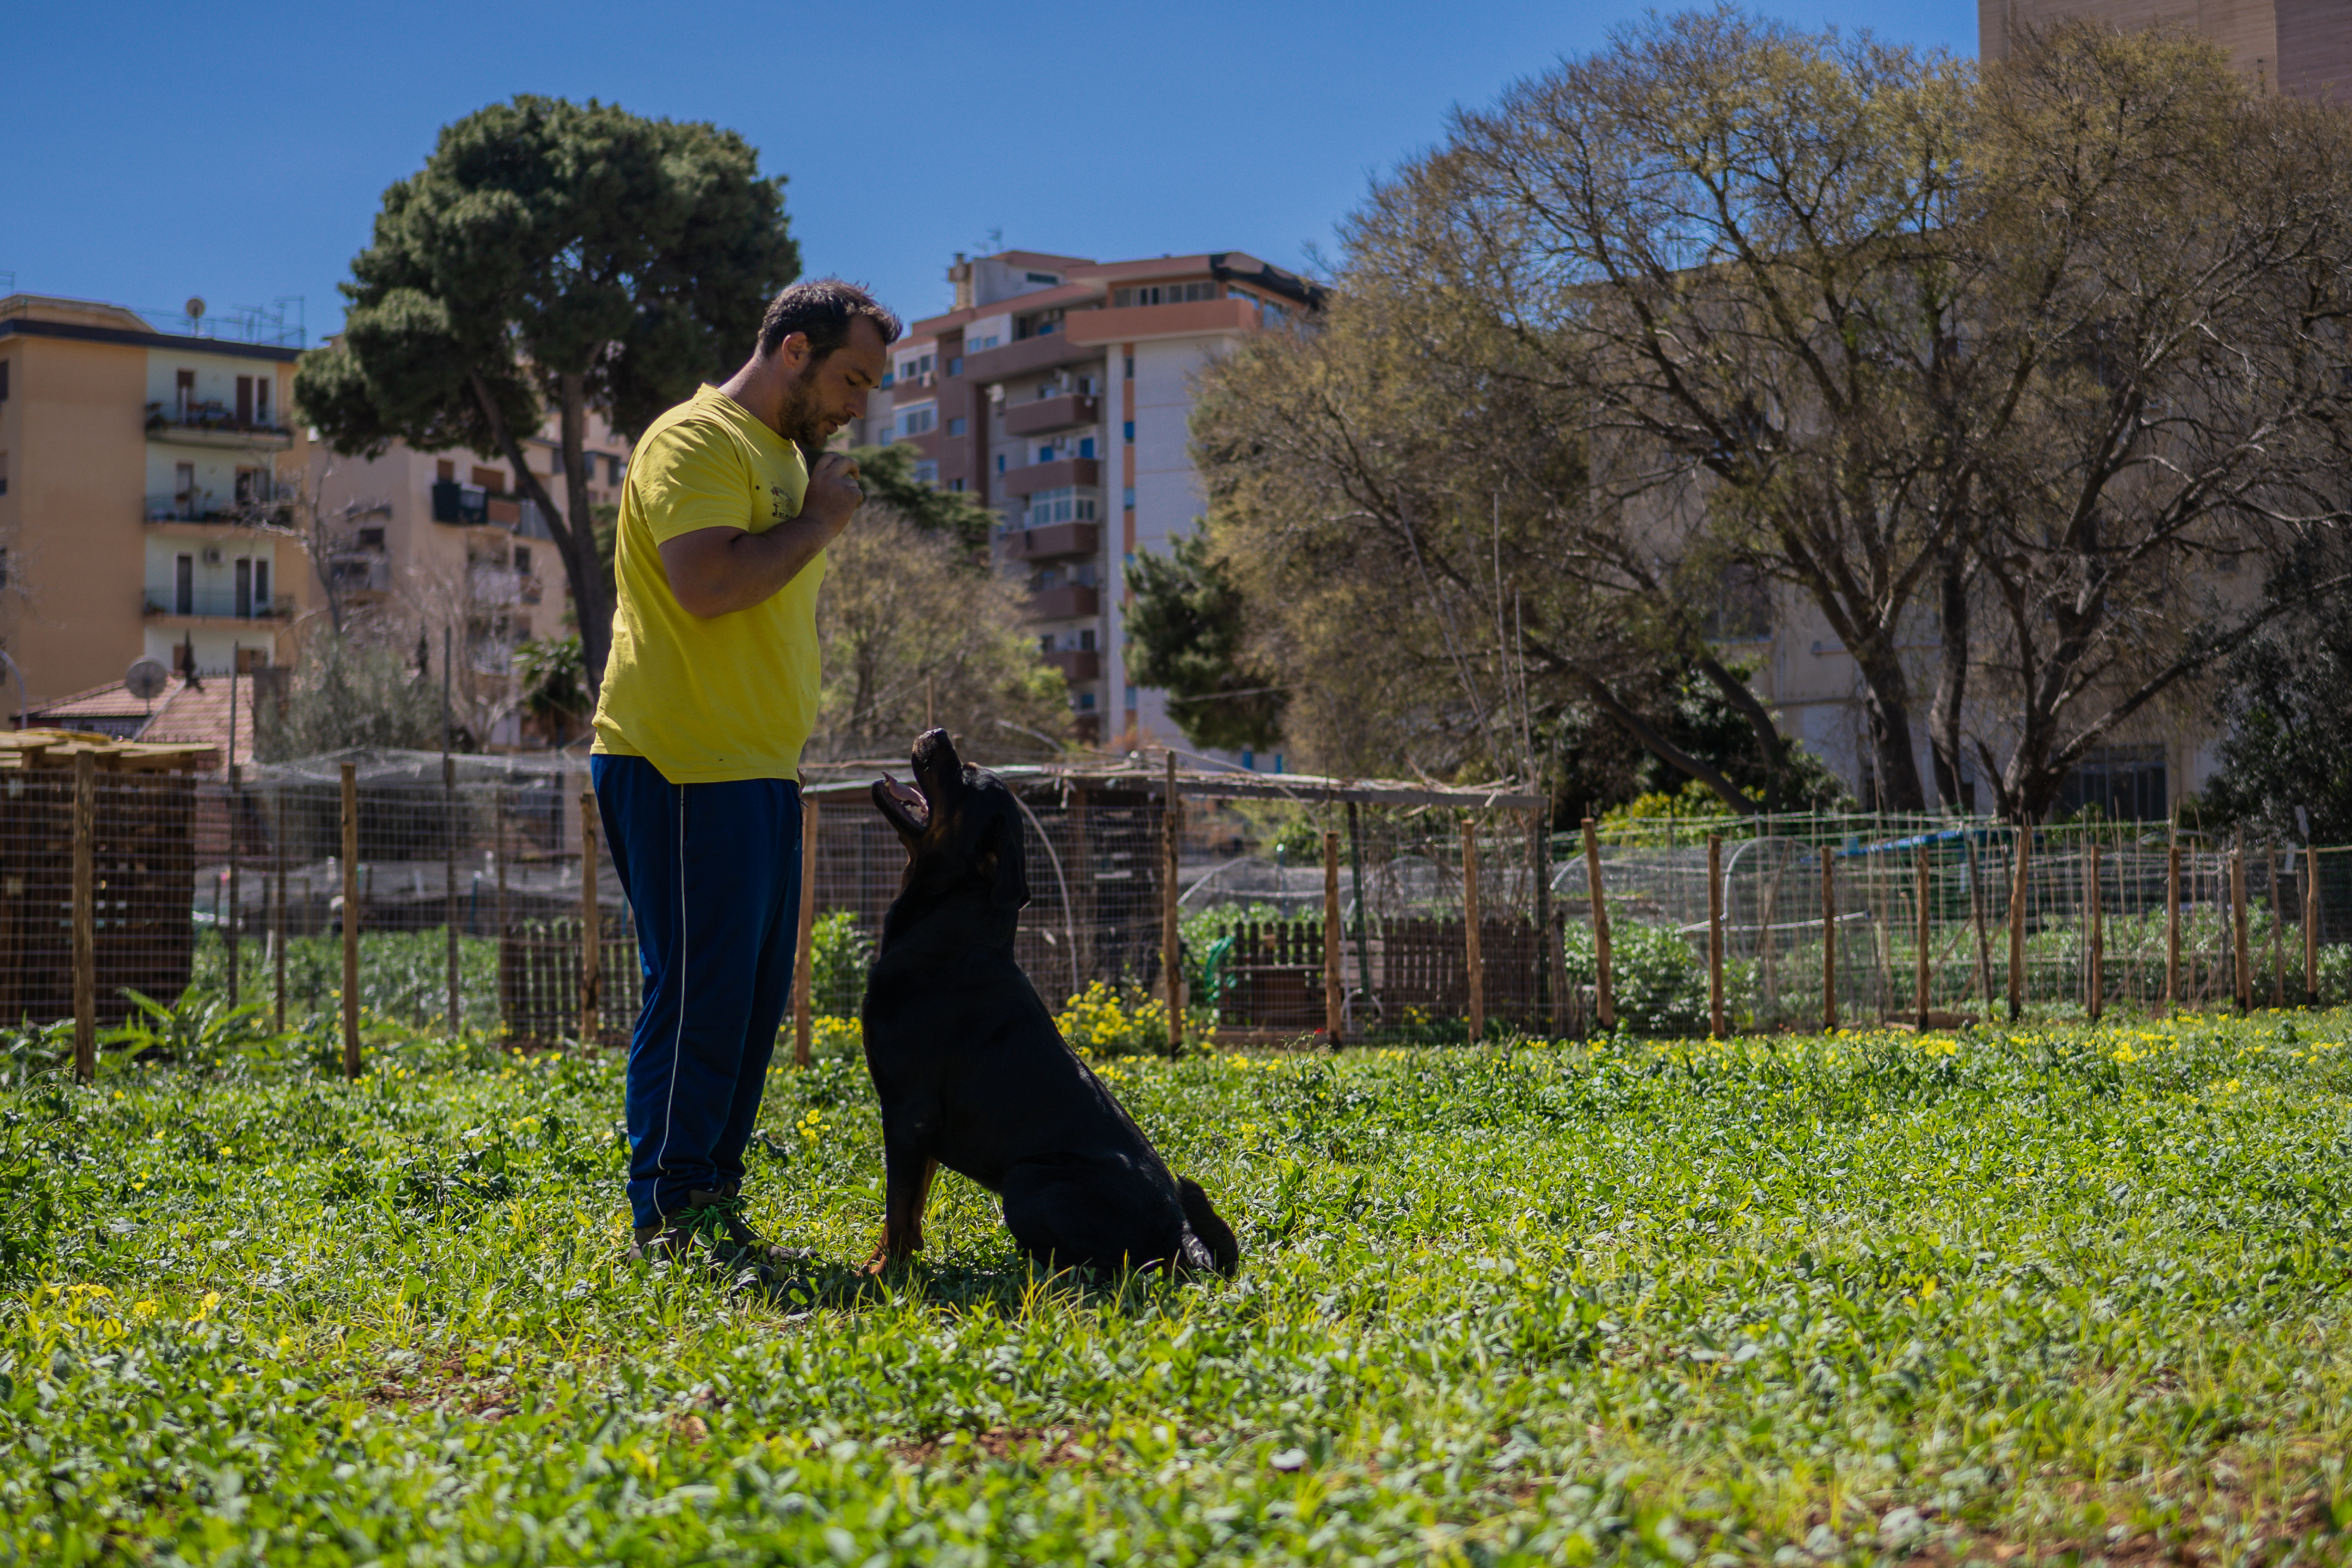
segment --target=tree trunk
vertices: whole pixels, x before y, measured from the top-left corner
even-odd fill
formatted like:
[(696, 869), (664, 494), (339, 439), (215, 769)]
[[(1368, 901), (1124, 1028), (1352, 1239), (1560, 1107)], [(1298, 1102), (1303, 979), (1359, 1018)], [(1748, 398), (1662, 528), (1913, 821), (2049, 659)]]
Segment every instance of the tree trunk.
[(1767, 792), (1764, 811), (1775, 815), (1783, 808), (1782, 780), (1788, 763), (1788, 744), (1770, 714), (1748, 686), (1710, 655), (1696, 659), (1697, 668), (1748, 721), (1757, 739), (1766, 770)]
[(1883, 634), (1874, 647), (1853, 650), (1864, 679), (1865, 706), (1876, 773), (1878, 799), (1873, 805), (1876, 810), (1917, 813), (1926, 811), (1925, 794), (1913, 748), (1909, 717), (1909, 689), (1890, 631)]
[(1932, 762), (1939, 802), (1948, 811), (1964, 814), (1973, 807), (1962, 790), (1961, 713), (1966, 693), (1969, 651), (1969, 630), (1965, 545), (1956, 541), (1946, 545), (1940, 563), (1941, 637), (1942, 659), (1930, 710), (1929, 725)]

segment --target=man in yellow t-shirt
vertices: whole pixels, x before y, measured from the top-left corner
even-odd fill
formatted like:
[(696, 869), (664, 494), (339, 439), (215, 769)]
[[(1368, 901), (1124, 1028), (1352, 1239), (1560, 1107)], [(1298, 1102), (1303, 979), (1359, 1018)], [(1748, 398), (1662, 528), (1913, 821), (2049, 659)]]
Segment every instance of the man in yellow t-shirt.
[(753, 355), (731, 378), (658, 416), (635, 447), (622, 492), (615, 567), (617, 595), (611, 650), (596, 713), (592, 773), (609, 849), (637, 923), (646, 985), (627, 1061), (625, 1104), (635, 1257), (663, 1256), (733, 1271), (784, 1259), (744, 1218), (740, 1186), (771, 1056), (792, 988), (802, 852), (797, 761), (815, 719), (820, 671), (814, 609), (828, 546), (862, 502), (856, 463), (837, 453), (807, 459), (863, 408), (901, 325), (861, 288), (829, 279), (786, 288), (768, 307)]

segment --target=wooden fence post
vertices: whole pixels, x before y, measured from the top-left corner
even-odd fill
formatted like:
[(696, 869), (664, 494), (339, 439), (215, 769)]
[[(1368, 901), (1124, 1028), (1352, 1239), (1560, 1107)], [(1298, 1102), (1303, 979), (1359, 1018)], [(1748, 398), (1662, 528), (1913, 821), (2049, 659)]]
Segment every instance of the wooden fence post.
[(2284, 942), (2284, 910), (2279, 894), (2280, 885), (2280, 858), (2276, 844), (2273, 840), (2267, 847), (2267, 868), (2273, 927), (2273, 1007), (2284, 1007), (2285, 1001), (2285, 961)]
[(1463, 851), (1463, 881), (1465, 956), (1467, 970), (1468, 999), (1467, 1026), (1469, 1042), (1475, 1045), (1483, 1039), (1485, 1018), (1485, 996), (1479, 901), (1476, 831), (1475, 820), (1465, 819), (1460, 824)]
[(227, 770), (227, 889), (226, 922), (221, 926), (227, 973), (227, 1001), (232, 1009), (241, 1003), (241, 986), (239, 930), (241, 923), (241, 882), (239, 861), (241, 833), (241, 772), (235, 760), (236, 678), (232, 672), (229, 760)]
[(1709, 834), (1706, 840), (1707, 858), (1708, 963), (1711, 1037), (1720, 1040), (1727, 1037), (1724, 983), (1725, 913), (1722, 877), (1722, 840), (1720, 835)]
[(275, 984), (275, 1031), (281, 1034), (285, 1031), (286, 996), (286, 946), (288, 929), (286, 908), (289, 847), (286, 832), (286, 788), (281, 783), (275, 795), (275, 889), (273, 926)]
[(96, 990), (95, 963), (96, 888), (94, 839), (98, 757), (94, 752), (86, 749), (76, 753), (72, 826), (72, 985), (75, 1019), (75, 1077), (85, 1084), (94, 1079), (96, 1061)]
[(1327, 1041), (1331, 1049), (1339, 1049), (1343, 1042), (1344, 984), (1342, 974), (1344, 939), (1340, 911), (1339, 864), (1339, 833), (1328, 829), (1324, 834), (1324, 903), (1323, 959)]
[(1818, 847), (1822, 913), (1823, 954), (1822, 964), (1823, 1002), (1822, 1006), (1822, 1027), (1825, 1034), (1834, 1032), (1838, 1026), (1837, 972), (1837, 922), (1836, 898), (1832, 850), (1826, 845)]
[(342, 1052), (345, 1078), (356, 1079), (362, 1070), (359, 1030), (359, 961), (360, 906), (358, 796), (354, 764), (347, 762), (341, 765), (342, 916)]
[(1346, 804), (1352, 886), (1356, 907), (1355, 935), (1360, 989), (1363, 1005), (1368, 1016), (1375, 1005), (1372, 974), (1369, 952), (1369, 907), (1364, 889), (1358, 803), (1352, 800)]
[(1915, 1005), (1917, 1029), (1924, 1034), (1930, 1026), (1930, 950), (1932, 939), (1931, 879), (1931, 858), (1929, 847), (1924, 843), (1916, 848), (1915, 885), (1916, 937), (1915, 958)]
[(818, 834), (822, 804), (803, 794), (802, 800), (800, 872), (793, 987), (794, 1060), (796, 1068), (807, 1068), (812, 1061), (814, 1006), (814, 924), (816, 887)]
[(2010, 1022), (2017, 1022), (2021, 1016), (2025, 987), (2025, 932), (2032, 831), (2030, 825), (2021, 824), (2017, 828), (2010, 919), (2010, 968), (2008, 997)]
[(1976, 931), (1978, 950), (1978, 987), (1982, 998), (1987, 1020), (1991, 1019), (1993, 998), (1990, 954), (1990, 942), (1980, 868), (1973, 837), (1964, 831), (1962, 838), (1965, 868), (1969, 885), (1972, 918)]
[(2306, 1006), (2316, 1006), (2319, 1003), (2317, 960), (2319, 935), (2319, 897), (2318, 867), (2315, 847), (2307, 845), (2305, 850), (2304, 931), (2305, 964), (2305, 998)]
[(2252, 1004), (2252, 984), (2244, 855), (2242, 840), (2232, 850), (2230, 858), (2230, 891), (2234, 943), (2233, 973), (2235, 998), (2241, 1015), (2250, 1011)]
[(2091, 1023), (2098, 1023), (2098, 1016), (2107, 1010), (2107, 927), (2098, 896), (2098, 839), (2091, 839)]
[(2168, 1017), (2177, 1011), (2180, 948), (2180, 889), (2181, 851), (2176, 836), (2168, 842), (2167, 892), (2167, 952), (2162, 1013)]
[(579, 796), (581, 817), (581, 874), (582, 963), (579, 1003), (579, 1042), (584, 1047), (595, 1044), (600, 1037), (599, 1003), (601, 984), (601, 910), (598, 896), (597, 806), (593, 790), (583, 790)]
[(1183, 987), (1181, 965), (1181, 932), (1179, 905), (1181, 806), (1177, 791), (1177, 761), (1172, 748), (1165, 755), (1163, 805), (1162, 954), (1169, 1058), (1175, 1059), (1181, 1050)]
[(1615, 1026), (1609, 922), (1604, 896), (1594, 819), (1587, 816), (1581, 822), (1592, 921), (1596, 970), (1596, 1004), (1599, 1021), (1603, 1033), (1612, 1033)]
[[(448, 1026), (453, 1038), (459, 1033), (462, 1023), (462, 1005), (458, 910), (459, 902), (457, 881), (457, 839), (458, 829), (454, 762), (445, 750), (443, 760), (445, 795), (445, 917), (446, 938), (446, 965)], [(445, 646), (445, 680), (446, 670)]]
[(1549, 1034), (1558, 1038), (1559, 1005), (1548, 952), (1551, 929), (1549, 805), (1529, 811), (1529, 864), (1533, 880), (1533, 926), (1538, 946), (1528, 1016), (1531, 1021), (1548, 1016)]

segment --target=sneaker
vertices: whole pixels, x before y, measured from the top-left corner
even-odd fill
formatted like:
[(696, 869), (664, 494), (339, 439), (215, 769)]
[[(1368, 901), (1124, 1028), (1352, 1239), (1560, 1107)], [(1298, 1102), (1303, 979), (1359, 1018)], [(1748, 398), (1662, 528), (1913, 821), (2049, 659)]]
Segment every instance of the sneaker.
[(777, 1272), (814, 1257), (811, 1249), (787, 1248), (761, 1237), (745, 1219), (741, 1197), (719, 1192), (697, 1191), (689, 1194), (688, 1209), (656, 1226), (635, 1229), (629, 1257), (635, 1261), (671, 1261), (737, 1278), (747, 1270), (768, 1281)]

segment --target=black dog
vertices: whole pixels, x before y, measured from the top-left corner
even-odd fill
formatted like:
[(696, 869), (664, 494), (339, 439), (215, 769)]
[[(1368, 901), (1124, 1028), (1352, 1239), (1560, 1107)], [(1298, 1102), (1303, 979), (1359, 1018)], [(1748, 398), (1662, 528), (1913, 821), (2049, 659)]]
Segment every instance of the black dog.
[(921, 1222), (932, 1173), (941, 1163), (1000, 1194), (1007, 1227), (1028, 1257), (1059, 1268), (1234, 1271), (1240, 1254), (1234, 1235), (1194, 1181), (1177, 1178), (1108, 1090), (1064, 1043), (1046, 1007), (1013, 955), (1019, 910), (1028, 900), (1021, 815), (1010, 790), (990, 772), (961, 763), (943, 729), (920, 735), (912, 752), (915, 790), (887, 777), (873, 786), (873, 801), (908, 846), (910, 858), (901, 891), (887, 911), (862, 1010), (866, 1062), (880, 1101), (885, 1134), (886, 1226), (871, 1267), (904, 1258), (921, 1246)]

